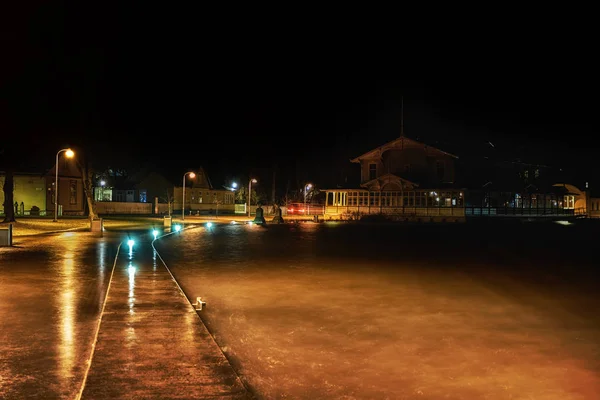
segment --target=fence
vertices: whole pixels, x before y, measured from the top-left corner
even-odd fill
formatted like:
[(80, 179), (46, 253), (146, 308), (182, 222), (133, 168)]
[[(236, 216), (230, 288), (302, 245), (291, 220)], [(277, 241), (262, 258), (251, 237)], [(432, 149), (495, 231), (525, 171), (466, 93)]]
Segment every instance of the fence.
[(485, 216), (524, 216), (541, 217), (564, 216), (581, 216), (585, 215), (585, 210), (582, 208), (575, 209), (553, 208), (523, 208), (501, 207), (467, 207), (465, 209), (465, 215), (474, 217)]

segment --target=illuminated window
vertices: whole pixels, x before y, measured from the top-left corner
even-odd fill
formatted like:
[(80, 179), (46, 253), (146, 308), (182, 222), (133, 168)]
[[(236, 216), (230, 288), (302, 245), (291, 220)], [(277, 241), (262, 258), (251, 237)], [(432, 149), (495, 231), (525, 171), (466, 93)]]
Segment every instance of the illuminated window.
[(145, 190), (140, 190), (139, 195), (139, 200), (140, 202), (145, 203), (147, 202), (147, 191)]
[(73, 205), (77, 204), (77, 181), (75, 180), (70, 180), (69, 186), (70, 196), (70, 204)]

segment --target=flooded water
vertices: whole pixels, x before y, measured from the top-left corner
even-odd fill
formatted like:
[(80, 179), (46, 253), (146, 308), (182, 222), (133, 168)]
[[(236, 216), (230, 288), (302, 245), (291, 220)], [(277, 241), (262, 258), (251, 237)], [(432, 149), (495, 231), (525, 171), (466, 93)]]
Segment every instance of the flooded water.
[(597, 224), (524, 223), (433, 225), (361, 225), (337, 223), (269, 225), (265, 227), (245, 225), (220, 225), (194, 228), (156, 241), (157, 248), (192, 303), (199, 295), (207, 304), (199, 315), (247, 386), (261, 399), (596, 399), (600, 398), (600, 334), (595, 247), (600, 229)]

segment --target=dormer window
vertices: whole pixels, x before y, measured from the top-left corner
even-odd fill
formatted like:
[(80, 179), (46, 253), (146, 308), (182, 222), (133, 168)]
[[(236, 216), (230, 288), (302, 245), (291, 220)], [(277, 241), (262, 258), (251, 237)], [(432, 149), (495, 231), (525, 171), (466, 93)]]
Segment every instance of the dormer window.
[(369, 180), (372, 180), (377, 178), (377, 164), (375, 163), (370, 163), (369, 166)]
[(437, 176), (440, 181), (443, 181), (445, 176), (445, 166), (443, 161), (439, 160), (437, 161), (436, 162), (436, 170)]

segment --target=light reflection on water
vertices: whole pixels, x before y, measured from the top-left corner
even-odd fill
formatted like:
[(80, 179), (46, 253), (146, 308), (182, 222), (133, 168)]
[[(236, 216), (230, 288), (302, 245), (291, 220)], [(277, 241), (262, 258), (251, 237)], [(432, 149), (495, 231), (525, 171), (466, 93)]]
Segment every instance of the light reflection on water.
[(61, 332), (59, 347), (59, 378), (64, 380), (65, 384), (69, 382), (69, 378), (72, 377), (75, 358), (75, 317), (75, 303), (76, 299), (75, 292), (76, 276), (74, 261), (75, 256), (74, 251), (75, 241), (64, 240), (65, 248), (63, 254), (63, 259), (60, 273), (62, 285), (61, 293), (59, 299), (60, 328)]
[(136, 269), (130, 261), (128, 268), (128, 275), (129, 291), (128, 296), (129, 312), (131, 315), (134, 314), (135, 299), (135, 295), (134, 291), (135, 287), (135, 277)]

